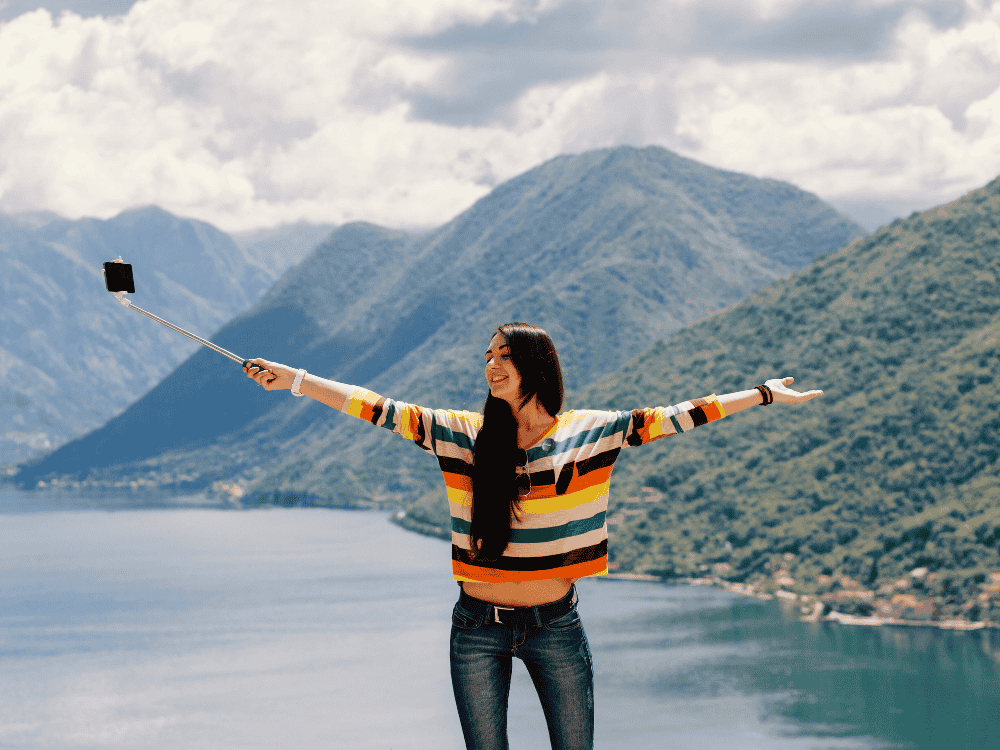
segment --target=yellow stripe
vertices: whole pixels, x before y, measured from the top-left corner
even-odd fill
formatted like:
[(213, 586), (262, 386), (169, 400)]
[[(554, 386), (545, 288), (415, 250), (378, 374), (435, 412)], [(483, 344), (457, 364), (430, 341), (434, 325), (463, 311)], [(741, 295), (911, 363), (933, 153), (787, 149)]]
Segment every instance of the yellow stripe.
[(558, 417), (558, 421), (556, 427), (556, 431), (567, 426), (568, 426), (593, 416), (585, 411), (569, 410)]
[(663, 419), (670, 419), (661, 411), (659, 414), (659, 419), (654, 420), (650, 425), (649, 430), (649, 436), (651, 440), (661, 436), (664, 434), (663, 425)]
[(530, 514), (541, 514), (555, 512), (570, 509), (596, 500), (608, 494), (609, 482), (604, 482), (564, 495), (547, 498), (529, 499), (522, 501), (522, 511)]
[(413, 440), (418, 436), (418, 430), (414, 429), (417, 418), (417, 411), (410, 405), (402, 406), (397, 402), (397, 414), (396, 418), (399, 426), (399, 434), (406, 439)]
[(446, 485), (448, 501), (459, 506), (471, 506), (472, 502), (472, 493), (468, 489), (460, 488), (456, 488)]
[(359, 388), (352, 393), (350, 398), (350, 402), (348, 406), (347, 413), (353, 417), (360, 418), (362, 410), (366, 403), (365, 397), (371, 392), (365, 389)]

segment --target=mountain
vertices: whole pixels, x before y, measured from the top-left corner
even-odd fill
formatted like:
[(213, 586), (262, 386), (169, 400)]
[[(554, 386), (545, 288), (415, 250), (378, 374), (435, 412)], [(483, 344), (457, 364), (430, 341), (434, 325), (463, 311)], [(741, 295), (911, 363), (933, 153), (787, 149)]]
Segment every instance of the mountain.
[(3, 296), (1, 352), (7, 371), (17, 376), (0, 384), (0, 464), (14, 464), (93, 429), (132, 403), (199, 347), (195, 342), (122, 307), (103, 289), (102, 264), (119, 256), (134, 265), (138, 306), (198, 335), (206, 336), (259, 299), (279, 275), (253, 253), (241, 250), (230, 237), (206, 223), (180, 218), (152, 206), (125, 212), (109, 220), (85, 219), (70, 221), (51, 214), (0, 215), (0, 254), (5, 270), (0, 282)]
[[(815, 197), (787, 184), (714, 169), (658, 148), (622, 147), (556, 158), (502, 185), (446, 225), (420, 236), (363, 224), (345, 225), (279, 281), (261, 301), (222, 328), (214, 339), (225, 348), (298, 366), (333, 379), (367, 386), (386, 395), (430, 406), (477, 409), (483, 401), (482, 350), (496, 324), (516, 318), (544, 326), (557, 342), (569, 389), (579, 389), (610, 373), (666, 335), (725, 308), (863, 234), (860, 228)], [(237, 484), (248, 493), (300, 493), (336, 504), (407, 500), (438, 484), (436, 465), (411, 446), (312, 401), (262, 392), (235, 367), (210, 351), (199, 351), (137, 403), (101, 428), (21, 470), (17, 481), (29, 487), (55, 479), (80, 486), (141, 485), (185, 489)]]
[[(771, 377), (794, 376), (796, 389), (824, 389), (825, 396), (798, 407), (775, 404), (621, 455), (609, 512), (612, 563), (618, 571), (684, 577), (711, 575), (817, 596), (840, 609), (867, 614), (923, 602), (935, 615), (1000, 620), (1000, 178), (958, 201), (899, 220), (755, 294), (731, 309), (677, 332), (575, 398), (584, 404), (622, 409), (744, 389)], [(439, 522), (440, 507), (428, 506), (424, 515)]]
[(332, 224), (315, 224), (307, 222), (297, 222), (276, 227), (240, 232), (231, 232), (230, 236), (236, 244), (248, 257), (252, 263), (268, 270), (275, 280), (286, 270), (298, 263), (337, 227)]

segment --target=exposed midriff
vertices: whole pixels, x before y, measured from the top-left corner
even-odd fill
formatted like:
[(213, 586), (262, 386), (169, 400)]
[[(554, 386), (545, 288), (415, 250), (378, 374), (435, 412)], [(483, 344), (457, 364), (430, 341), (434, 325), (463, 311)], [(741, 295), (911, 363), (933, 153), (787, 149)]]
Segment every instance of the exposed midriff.
[(559, 600), (568, 592), (572, 584), (579, 579), (557, 578), (534, 581), (518, 582), (490, 583), (467, 581), (462, 582), (462, 589), (470, 596), (502, 606), (535, 606)]

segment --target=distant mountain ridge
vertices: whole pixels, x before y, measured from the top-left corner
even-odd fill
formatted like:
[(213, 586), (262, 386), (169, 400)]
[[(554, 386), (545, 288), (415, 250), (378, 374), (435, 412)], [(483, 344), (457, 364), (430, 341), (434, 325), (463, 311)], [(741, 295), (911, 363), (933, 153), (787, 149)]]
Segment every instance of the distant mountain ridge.
[(121, 307), (105, 290), (101, 274), (102, 263), (120, 256), (134, 266), (137, 289), (135, 304), (205, 338), (260, 297), (274, 282), (278, 273), (251, 253), (241, 250), (228, 235), (206, 223), (176, 217), (154, 206), (126, 211), (109, 220), (89, 219), (69, 220), (47, 213), (0, 216), (0, 255), (5, 271), (0, 280), (3, 299), (0, 354), (7, 369), (18, 376), (0, 385), (0, 464), (13, 464), (98, 426), (132, 403), (198, 347), (197, 343)]
[(229, 233), (236, 244), (248, 257), (254, 263), (268, 270), (275, 279), (279, 278), (284, 271), (301, 261), (305, 256), (335, 230), (337, 225), (326, 223), (316, 224), (303, 221), (271, 228)]
[[(557, 158), (503, 184), (442, 228), (417, 236), (364, 224), (345, 225), (277, 283), (260, 302), (219, 330), (216, 341), (226, 348), (303, 367), (318, 374), (428, 406), (478, 409), (485, 394), (480, 363), (483, 347), (496, 324), (519, 317), (546, 327), (556, 340), (570, 389), (578, 389), (613, 371), (669, 333), (738, 302), (752, 292), (863, 235), (862, 229), (812, 195), (786, 184), (713, 169), (658, 148), (622, 147)], [(18, 480), (26, 486), (60, 477), (87, 487), (130, 483), (185, 489), (237, 482), (247, 492), (301, 492), (342, 504), (414, 497), (436, 481), (434, 464), (410, 446), (315, 403), (261, 392), (239, 370), (199, 351), (135, 405), (102, 428), (22, 470)]]

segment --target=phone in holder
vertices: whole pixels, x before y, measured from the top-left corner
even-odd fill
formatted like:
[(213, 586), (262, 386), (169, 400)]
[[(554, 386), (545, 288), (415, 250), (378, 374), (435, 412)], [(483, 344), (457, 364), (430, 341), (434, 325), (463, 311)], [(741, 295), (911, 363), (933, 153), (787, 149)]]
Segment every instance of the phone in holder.
[(127, 263), (114, 262), (106, 262), (103, 264), (106, 287), (107, 291), (114, 293), (123, 292), (134, 294), (135, 290), (132, 269), (132, 265)]
[[(175, 325), (132, 304), (130, 300), (124, 299), (124, 293), (135, 294), (135, 289), (131, 264), (124, 263), (120, 257), (115, 261), (103, 263), (103, 271), (107, 291), (115, 294), (119, 302), (131, 309), (182, 334), (244, 366), (248, 366), (249, 361)], [(255, 368), (259, 371), (264, 371), (263, 366), (249, 363), (249, 367)]]

